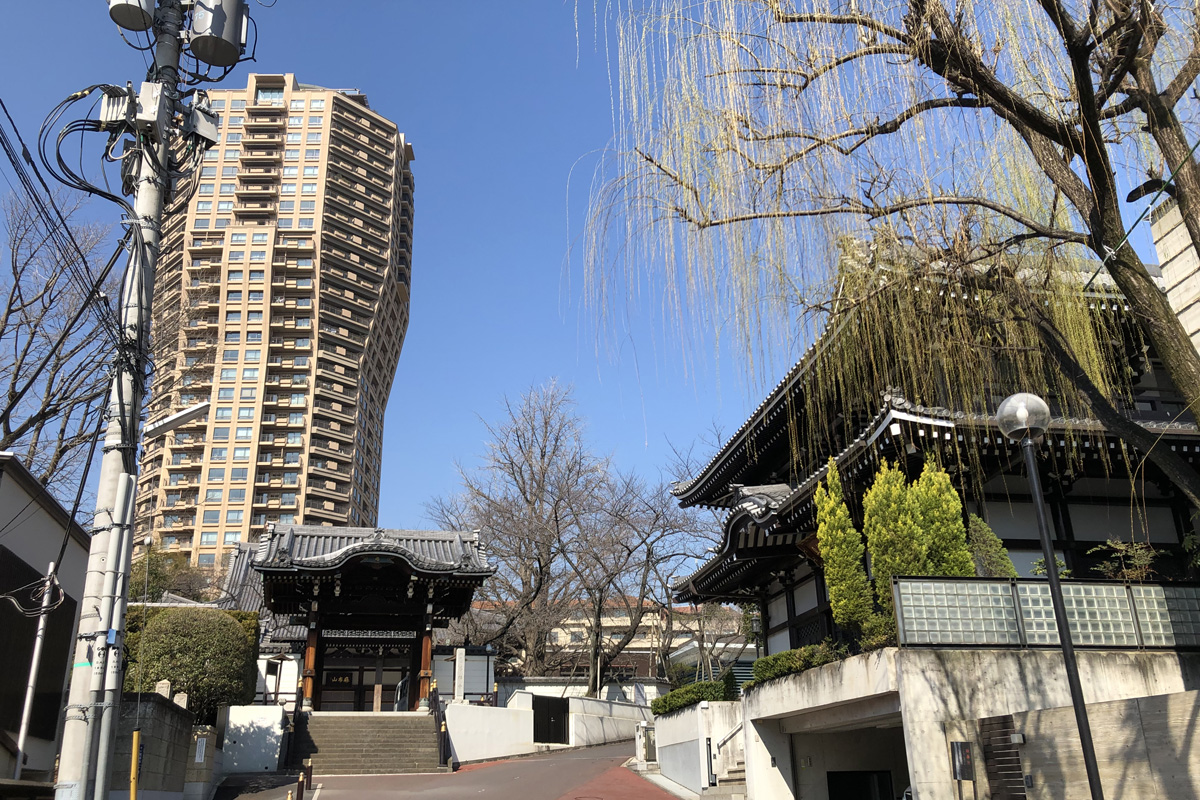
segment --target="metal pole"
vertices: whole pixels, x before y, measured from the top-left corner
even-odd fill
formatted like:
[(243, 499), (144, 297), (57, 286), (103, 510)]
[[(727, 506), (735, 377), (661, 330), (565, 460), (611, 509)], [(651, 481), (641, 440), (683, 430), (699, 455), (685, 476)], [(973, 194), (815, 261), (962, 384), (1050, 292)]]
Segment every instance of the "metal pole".
[(1103, 800), (1104, 796), (1095, 755), (1092, 736), (1063, 598), (1054, 551), (1044, 510), (1034, 442), (1027, 434), (1021, 441), (1020, 445), (1023, 451), (1031, 490), (1055, 616), (1073, 706), (1083, 752), (1085, 769), (1093, 800)]
[[(105, 652), (92, 652), (97, 634), (107, 637), (107, 630), (101, 630), (104, 577), (111, 548), (109, 539), (120, 534), (113, 528), (118, 505), (118, 481), (122, 475), (136, 476), (136, 448), (145, 370), (145, 356), (166, 186), (166, 177), (156, 165), (168, 165), (169, 141), (152, 142), (153, 152), (142, 152), (134, 204), (136, 219), (130, 223), (140, 227), (143, 247), (133, 247), (126, 272), (121, 307), (120, 346), (110, 391), (92, 537), (65, 723), (56, 791), (56, 800), (84, 800), (87, 796), (91, 754), (96, 743), (99, 731), (91, 705), (91, 675), (97, 667), (103, 677)], [(159, 0), (155, 23), (156, 42), (154, 71), (150, 79), (161, 83), (171, 102), (167, 113), (172, 113), (178, 90), (182, 10), (180, 0)], [(107, 787), (101, 787), (100, 796), (106, 795)], [(116, 627), (123, 627), (121, 620), (114, 620)]]
[(137, 800), (138, 792), (138, 784), (140, 768), (140, 763), (141, 733), (140, 728), (134, 728), (132, 735), (131, 762), (130, 763), (130, 800)]
[(50, 562), (43, 587), (43, 595), (34, 644), (17, 742), (16, 762), (13, 779), (20, 780), (22, 774), (26, 743), (36, 689), (37, 679), (55, 582), (55, 562)]

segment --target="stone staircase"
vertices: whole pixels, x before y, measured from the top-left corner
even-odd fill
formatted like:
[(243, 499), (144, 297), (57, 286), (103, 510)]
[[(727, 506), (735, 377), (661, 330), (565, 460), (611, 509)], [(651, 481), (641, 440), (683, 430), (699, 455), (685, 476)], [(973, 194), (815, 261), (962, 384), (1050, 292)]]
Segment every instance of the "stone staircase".
[(297, 714), (291, 754), (293, 764), (298, 766), (306, 759), (312, 759), (313, 775), (325, 775), (425, 773), (445, 770), (439, 763), (437, 731), (433, 716), (383, 713), (318, 713)]
[(734, 768), (729, 769), (725, 775), (718, 777), (717, 786), (705, 789), (702, 794), (703, 798), (715, 800), (746, 800), (747, 796), (745, 765), (743, 761), (738, 761)]

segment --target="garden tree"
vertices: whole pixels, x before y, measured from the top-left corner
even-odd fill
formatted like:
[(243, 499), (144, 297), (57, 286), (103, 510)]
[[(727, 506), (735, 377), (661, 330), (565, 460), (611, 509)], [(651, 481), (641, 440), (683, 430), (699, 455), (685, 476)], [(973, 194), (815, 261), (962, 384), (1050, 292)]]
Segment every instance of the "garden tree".
[(932, 458), (927, 456), (921, 475), (910, 485), (908, 497), (913, 524), (924, 542), (925, 566), (928, 574), (950, 577), (974, 576), (975, 570), (968, 545), (961, 500), (948, 475)]
[(860, 632), (874, 612), (871, 589), (865, 568), (865, 551), (860, 533), (854, 526), (844, 499), (842, 487), (835, 461), (830, 458), (825, 483), (817, 487), (814, 499), (817, 511), (817, 538), (833, 619), (841, 627), (854, 635)]
[[(1190, 89), (1200, 69), (1200, 31), (1194, 2), (1123, 0), (1109, 2), (938, 0), (646, 0), (621, 8), (617, 35), (620, 109), (614, 162), (596, 186), (589, 219), (585, 259), (596, 298), (611, 308), (624, 282), (631, 293), (656, 285), (680, 320), (732, 320), (745, 349), (761, 364), (768, 344), (813, 335), (833, 311), (866, 315), (846, 336), (865, 330), (868, 341), (848, 342), (846, 378), (831, 376), (835, 385), (875, 372), (914, 401), (943, 406), (945, 390), (972, 404), (992, 386), (1015, 386), (1060, 397), (1068, 417), (1085, 410), (1149, 455), (1195, 503), (1200, 502), (1200, 480), (1119, 411), (1130, 388), (1126, 356), (1089, 311), (1087, 292), (1120, 290), (1140, 330), (1193, 410), (1200, 408), (1200, 358), (1128, 238), (1132, 228), (1121, 217), (1122, 181), (1144, 182), (1130, 194), (1134, 201), (1160, 188), (1178, 204), (1192, 243), (1200, 242), (1200, 172), (1186, 134), (1200, 122), (1200, 102)], [(857, 282), (831, 268), (838, 240), (847, 235), (873, 244)], [(935, 301), (908, 302), (928, 284), (969, 311), (943, 330), (946, 310)], [(910, 332), (882, 350), (870, 329), (888, 314)], [(868, 302), (890, 284), (903, 295), (897, 303)], [(814, 403), (842, 397), (832, 385)]]
[(188, 693), (188, 706), (202, 723), (214, 722), (218, 706), (252, 702), (255, 690), (253, 667), (257, 649), (256, 643), (237, 620), (225, 612), (210, 608), (171, 608), (152, 617), (140, 635), (137, 654), (139, 668), (133, 672), (135, 684), (141, 691), (150, 691), (158, 680), (169, 680), (174, 690)]
[(150, 546), (133, 564), (128, 587), (129, 599), (133, 602), (158, 602), (166, 591), (189, 599), (201, 601), (211, 599), (212, 573), (190, 565), (185, 555), (167, 553)]
[(974, 574), (979, 577), (1000, 578), (1017, 578), (1018, 574), (1001, 540), (984, 520), (975, 514), (969, 514), (967, 528), (967, 539), (974, 567)]
[(875, 593), (878, 603), (890, 615), (893, 605), (891, 580), (893, 576), (918, 575), (926, 574), (926, 552), (925, 543), (913, 520), (906, 477), (897, 465), (890, 464), (885, 459), (863, 499), (863, 526), (871, 561)]
[(1109, 539), (1103, 544), (1088, 550), (1088, 555), (1101, 554), (1107, 556), (1105, 560), (1094, 566), (1093, 570), (1106, 578), (1125, 581), (1138, 582), (1149, 580), (1155, 573), (1153, 562), (1158, 554), (1148, 542), (1126, 542), (1115, 539)]
[[(0, 275), (0, 449), (17, 453), (34, 475), (63, 499), (73, 498), (88, 447), (95, 438), (103, 398), (108, 386), (106, 366), (113, 338), (105, 324), (104, 303), (84, 285), (82, 258), (94, 259), (109, 232), (104, 226), (82, 224), (77, 220), (83, 197), (64, 193), (56, 197), (80, 250), (61, 249), (30, 201), (10, 195), (2, 203), (3, 227), (7, 245), (7, 262)], [(115, 295), (115, 285), (104, 284), (110, 296)]]

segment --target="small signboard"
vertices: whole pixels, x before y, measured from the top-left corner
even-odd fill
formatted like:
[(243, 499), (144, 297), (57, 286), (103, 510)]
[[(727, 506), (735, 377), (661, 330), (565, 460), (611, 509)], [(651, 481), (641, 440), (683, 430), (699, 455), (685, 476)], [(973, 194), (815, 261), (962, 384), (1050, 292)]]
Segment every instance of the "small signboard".
[(322, 632), (322, 637), (328, 639), (414, 639), (418, 637), (416, 631), (408, 630), (364, 630), (342, 629), (329, 629)]
[(325, 671), (325, 682), (327, 686), (333, 687), (337, 686), (339, 687), (343, 686), (348, 687), (354, 685), (354, 673), (351, 671)]
[(960, 780), (974, 781), (974, 771), (971, 742), (951, 742), (951, 752), (953, 779)]

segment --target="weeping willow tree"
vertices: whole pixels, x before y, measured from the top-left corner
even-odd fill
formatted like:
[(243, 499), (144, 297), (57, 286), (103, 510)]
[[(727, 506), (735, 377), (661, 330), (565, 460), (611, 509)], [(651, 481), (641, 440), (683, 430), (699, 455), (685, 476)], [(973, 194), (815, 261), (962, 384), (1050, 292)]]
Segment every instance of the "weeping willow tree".
[[(747, 356), (764, 370), (779, 343), (810, 339), (855, 314), (837, 338), (837, 374), (813, 377), (812, 403), (845, 403), (851, 381), (857, 397), (887, 381), (916, 401), (973, 409), (995, 392), (1020, 388), (1053, 395), (1066, 413), (1094, 417), (1152, 458), (1196, 504), (1200, 491), (1194, 472), (1121, 412), (1131, 392), (1129, 359), (1143, 344), (1153, 349), (1192, 410), (1200, 410), (1200, 359), (1144, 263), (1130, 245), (1120, 206), (1123, 193), (1173, 197), (1194, 243), (1200, 240), (1200, 172), (1189, 144), (1200, 121), (1200, 104), (1189, 90), (1200, 69), (1197, 8), (1191, 0), (960, 0), (645, 0), (623, 8), (617, 23), (617, 145), (593, 192), (585, 255), (593, 295), (604, 309), (619, 307), (621, 293), (662, 293), (667, 310), (683, 323), (712, 324), (739, 340)], [(844, 256), (846, 237), (866, 244), (851, 259)], [(1133, 342), (1119, 327), (1130, 319), (1137, 329)]]

